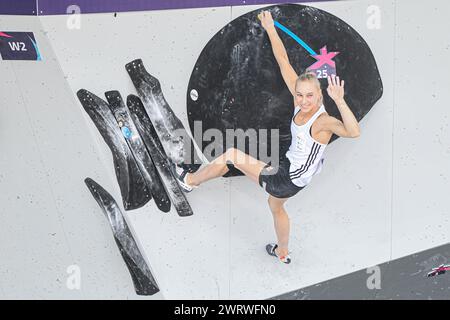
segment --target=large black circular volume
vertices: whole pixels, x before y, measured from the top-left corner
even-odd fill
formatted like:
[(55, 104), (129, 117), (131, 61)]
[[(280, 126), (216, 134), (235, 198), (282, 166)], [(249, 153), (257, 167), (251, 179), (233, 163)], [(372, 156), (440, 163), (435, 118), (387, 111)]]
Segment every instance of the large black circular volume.
[[(279, 129), (280, 140), (279, 155), (283, 156), (289, 147), (291, 138), (290, 127), (294, 107), (293, 98), (283, 80), (277, 63), (274, 57), (269, 39), (256, 15), (263, 9), (258, 9), (236, 18), (215, 34), (202, 51), (192, 71), (187, 90), (187, 109), (190, 128), (194, 133), (194, 121), (201, 121), (203, 134), (208, 129), (216, 128), (222, 132), (224, 139), (224, 150), (231, 145), (226, 145), (225, 129), (265, 129), (269, 131), (268, 140), (258, 142), (266, 144), (270, 154), (270, 129)], [(274, 19), (289, 29), (313, 49), (316, 53), (320, 53), (320, 49), (327, 45), (328, 52), (340, 52), (333, 59), (336, 63), (337, 74), (345, 81), (345, 99), (359, 121), (363, 118), (382, 95), (383, 89), (379, 72), (373, 54), (364, 39), (349, 25), (337, 17), (322, 10), (304, 5), (287, 4), (265, 7), (271, 12)], [(290, 36), (279, 29), (277, 30), (286, 48), (292, 67), (300, 74), (317, 61), (309, 52)], [(338, 109), (326, 92), (327, 83), (326, 79), (320, 79), (324, 96), (324, 104), (329, 114), (341, 119)], [(228, 176), (243, 174), (236, 169), (229, 171)], [(210, 142), (204, 140), (200, 146), (203, 151)], [(249, 152), (247, 144), (244, 151)], [(333, 136), (331, 142), (338, 137)]]

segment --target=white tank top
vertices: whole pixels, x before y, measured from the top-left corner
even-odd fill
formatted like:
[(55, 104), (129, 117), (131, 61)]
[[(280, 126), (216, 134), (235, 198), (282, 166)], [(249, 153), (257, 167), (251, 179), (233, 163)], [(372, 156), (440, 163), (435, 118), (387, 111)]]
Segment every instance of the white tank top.
[(312, 138), (310, 131), (312, 125), (319, 115), (326, 111), (324, 106), (322, 105), (316, 113), (304, 125), (298, 126), (294, 121), (295, 117), (300, 110), (299, 106), (294, 108), (294, 116), (291, 123), (291, 130), (292, 138), (290, 147), (285, 156), (290, 160), (290, 177), (292, 182), (299, 187), (305, 187), (312, 179), (313, 175), (320, 172), (323, 164), (323, 153), (327, 145), (318, 142)]

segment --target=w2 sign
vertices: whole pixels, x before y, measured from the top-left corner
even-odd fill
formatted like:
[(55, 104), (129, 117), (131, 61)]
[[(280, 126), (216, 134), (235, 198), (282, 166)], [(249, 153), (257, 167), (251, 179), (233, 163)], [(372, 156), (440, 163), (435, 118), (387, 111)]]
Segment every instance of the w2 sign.
[(36, 42), (34, 36), (32, 32), (0, 32), (0, 53), (3, 60), (33, 60), (37, 61), (42, 59)]

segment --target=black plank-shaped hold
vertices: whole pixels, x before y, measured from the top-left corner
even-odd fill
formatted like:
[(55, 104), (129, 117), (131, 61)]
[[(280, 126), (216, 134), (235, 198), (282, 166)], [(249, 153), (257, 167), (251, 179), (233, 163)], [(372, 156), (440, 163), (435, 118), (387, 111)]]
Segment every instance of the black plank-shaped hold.
[(127, 99), (127, 105), (134, 123), (149, 152), (171, 200), (179, 216), (189, 216), (193, 214), (192, 210), (183, 192), (177, 182), (170, 168), (171, 163), (166, 154), (153, 125), (147, 114), (143, 105), (139, 97), (130, 94)]
[(127, 144), (107, 103), (96, 95), (84, 89), (77, 91), (77, 95), (83, 107), (88, 114), (102, 136), (112, 153), (114, 166), (116, 175), (121, 192), (123, 203), (125, 210), (130, 210), (139, 208), (145, 205), (151, 198), (151, 194), (145, 183), (144, 179), (141, 174), (133, 156)]
[(143, 257), (141, 252), (127, 224), (119, 207), (113, 197), (100, 185), (90, 178), (86, 178), (85, 183), (93, 196), (108, 219), (113, 233), (114, 238), (122, 256), (131, 275), (137, 295), (152, 295), (159, 292), (159, 288), (155, 280), (147, 263)]
[(158, 208), (164, 212), (169, 212), (171, 204), (170, 200), (167, 194), (153, 163), (152, 159), (147, 150), (144, 143), (131, 118), (128, 110), (125, 105), (119, 92), (117, 91), (109, 91), (105, 93), (110, 108), (127, 143), (131, 150), (142, 175), (149, 189)]
[(197, 171), (201, 164), (201, 161), (195, 150), (193, 142), (180, 120), (175, 114), (167, 102), (162, 92), (159, 80), (147, 72), (141, 59), (137, 59), (125, 65), (126, 69), (142, 101), (146, 111), (154, 126), (160, 140), (169, 158), (172, 162), (180, 165), (192, 172)]

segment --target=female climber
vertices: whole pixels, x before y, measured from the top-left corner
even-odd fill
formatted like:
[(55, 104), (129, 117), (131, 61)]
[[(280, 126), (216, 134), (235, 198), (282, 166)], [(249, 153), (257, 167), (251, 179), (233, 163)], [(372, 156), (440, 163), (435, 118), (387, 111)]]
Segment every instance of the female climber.
[(298, 76), (290, 63), (284, 46), (278, 35), (270, 12), (264, 11), (257, 15), (269, 37), (273, 53), (280, 68), (283, 79), (293, 96), (294, 106), (293, 117), (290, 124), (292, 136), (291, 144), (288, 151), (281, 158), (278, 167), (272, 167), (235, 148), (231, 148), (195, 173), (189, 173), (176, 165), (175, 171), (179, 184), (187, 192), (207, 181), (225, 175), (229, 170), (228, 164), (231, 164), (265, 189), (269, 193), (268, 204), (273, 215), (277, 243), (271, 243), (266, 246), (267, 253), (276, 257), (283, 263), (291, 263), (288, 247), (290, 227), (288, 215), (283, 204), (308, 184), (314, 175), (320, 171), (323, 163), (323, 153), (333, 133), (341, 137), (357, 138), (360, 134), (360, 128), (357, 120), (344, 99), (344, 81), (335, 76), (328, 77), (328, 84), (327, 93), (335, 101), (343, 121), (328, 115), (323, 104), (323, 98), (319, 80), (313, 72), (306, 72)]

